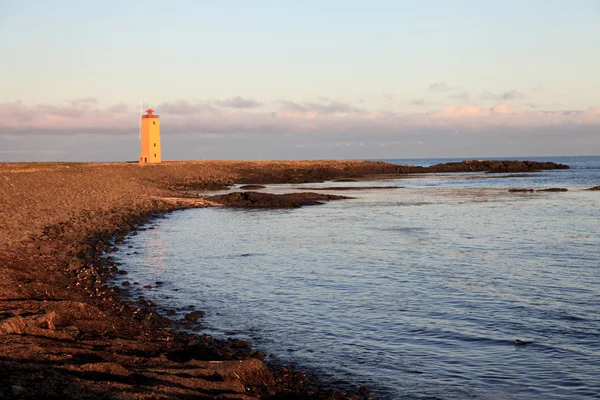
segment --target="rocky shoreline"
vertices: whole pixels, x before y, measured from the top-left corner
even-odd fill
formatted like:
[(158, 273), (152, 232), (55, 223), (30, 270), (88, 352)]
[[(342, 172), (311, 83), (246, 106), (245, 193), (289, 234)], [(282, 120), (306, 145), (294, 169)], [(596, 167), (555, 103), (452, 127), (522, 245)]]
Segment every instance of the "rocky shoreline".
[[(188, 191), (230, 187), (235, 184), (304, 183), (429, 172), (530, 172), (542, 169), (569, 168), (560, 164), (511, 161), (468, 161), (425, 168), (364, 161), (286, 161), (276, 162), (191, 161), (166, 163), (142, 167), (132, 163), (89, 164), (69, 163), (0, 163), (0, 353), (0, 398), (144, 399), (149, 398), (251, 399), (256, 398), (320, 398), (325, 399), (368, 398), (368, 391), (357, 388), (354, 393), (337, 390), (319, 384), (317, 379), (287, 368), (267, 368), (262, 351), (253, 351), (251, 343), (233, 339), (220, 339), (174, 331), (172, 320), (157, 313), (155, 305), (143, 299), (135, 302), (126, 296), (126, 290), (107, 284), (114, 274), (125, 273), (110, 256), (116, 244), (137, 233), (148, 221), (175, 210), (224, 204), (253, 207), (274, 203), (272, 198), (247, 193), (226, 198), (203, 199)], [(305, 197), (274, 201), (277, 206), (294, 207), (334, 199), (330, 195), (302, 193)]]

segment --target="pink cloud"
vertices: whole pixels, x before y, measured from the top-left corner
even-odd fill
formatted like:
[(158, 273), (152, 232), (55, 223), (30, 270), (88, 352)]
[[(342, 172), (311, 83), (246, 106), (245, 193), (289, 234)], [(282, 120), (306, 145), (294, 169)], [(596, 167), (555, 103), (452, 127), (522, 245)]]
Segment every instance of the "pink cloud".
[[(390, 133), (409, 132), (420, 127), (436, 127), (449, 129), (478, 130), (483, 127), (540, 127), (570, 125), (600, 125), (600, 107), (574, 111), (543, 111), (519, 108), (506, 104), (500, 104), (488, 109), (475, 104), (463, 106), (449, 105), (433, 112), (425, 113), (390, 112), (357, 108), (345, 103), (327, 100), (320, 103), (281, 101), (275, 111), (258, 111), (249, 109), (219, 108), (218, 101), (192, 102), (182, 99), (160, 104), (155, 107), (162, 119), (163, 129), (175, 133), (217, 134), (222, 133), (333, 133), (337, 132)], [(101, 107), (94, 98), (76, 100), (62, 104), (47, 104), (27, 105), (20, 101), (0, 103), (0, 135), (52, 132), (67, 133), (108, 133), (136, 132), (138, 128), (138, 110), (125, 104), (117, 104)]]

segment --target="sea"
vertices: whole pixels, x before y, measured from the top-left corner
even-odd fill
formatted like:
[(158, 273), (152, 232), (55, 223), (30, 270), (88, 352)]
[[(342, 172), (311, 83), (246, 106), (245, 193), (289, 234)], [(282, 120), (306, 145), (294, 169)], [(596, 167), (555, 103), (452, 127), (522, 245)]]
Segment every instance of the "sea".
[[(537, 157), (520, 159), (565, 163), (572, 169), (510, 174), (464, 173), (414, 175), (393, 179), (354, 182), (268, 185), (261, 191), (279, 193), (309, 190), (316, 187), (351, 186), (357, 189), (325, 192), (353, 197), (316, 206), (281, 210), (210, 208), (177, 211), (153, 222), (151, 228), (129, 238), (116, 255), (130, 274), (117, 279), (134, 281), (132, 296), (142, 295), (166, 309), (178, 309), (181, 318), (187, 309), (206, 311), (200, 334), (253, 340), (254, 347), (274, 356), (266, 359), (319, 375), (322, 381), (355, 390), (363, 385), (377, 399), (600, 399), (600, 192), (585, 190), (600, 184), (600, 157)], [(462, 159), (392, 159), (387, 162), (424, 166)], [(566, 192), (508, 192), (512, 188), (532, 189), (567, 188)], [(376, 186), (386, 189), (359, 189)]]

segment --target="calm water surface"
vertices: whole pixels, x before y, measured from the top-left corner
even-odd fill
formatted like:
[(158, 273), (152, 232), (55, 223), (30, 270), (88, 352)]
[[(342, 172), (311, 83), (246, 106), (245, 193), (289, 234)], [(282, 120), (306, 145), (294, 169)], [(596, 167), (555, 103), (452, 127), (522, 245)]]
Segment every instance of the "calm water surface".
[[(206, 312), (206, 333), (253, 339), (255, 347), (277, 355), (280, 360), (323, 372), (328, 378), (370, 387), (377, 398), (406, 399), (571, 399), (600, 398), (600, 193), (582, 190), (600, 184), (600, 157), (550, 158), (571, 165), (574, 169), (517, 176), (477, 174), (438, 174), (375, 182), (310, 184), (304, 186), (391, 186), (395, 189), (340, 192), (355, 199), (292, 210), (239, 210), (215, 208), (176, 212), (132, 240), (137, 254), (120, 253), (132, 279), (144, 285), (160, 280), (166, 283), (158, 289), (143, 290), (143, 294), (168, 309), (191, 305)], [(507, 193), (512, 187), (531, 188), (566, 187), (568, 193)], [(271, 185), (264, 191), (283, 192), (296, 190), (303, 185)], [(395, 160), (395, 162), (425, 165), (449, 160)], [(514, 346), (514, 339), (533, 341), (527, 346)]]

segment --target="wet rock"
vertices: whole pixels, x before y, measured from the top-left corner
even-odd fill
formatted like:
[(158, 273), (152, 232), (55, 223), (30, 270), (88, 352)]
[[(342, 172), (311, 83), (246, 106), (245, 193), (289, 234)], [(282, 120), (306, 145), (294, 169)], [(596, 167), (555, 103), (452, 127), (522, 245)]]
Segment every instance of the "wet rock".
[(125, 270), (119, 270), (115, 272), (118, 274), (123, 275), (125, 275), (129, 273)]
[(600, 186), (595, 186), (593, 187), (586, 190), (595, 191), (600, 191)]
[(252, 343), (247, 341), (240, 340), (238, 339), (239, 340), (234, 340), (231, 344), (232, 347), (235, 348), (250, 348), (252, 347)]
[(566, 192), (569, 190), (566, 188), (549, 188), (547, 189), (541, 189), (535, 190), (538, 192)]
[(122, 286), (130, 286), (130, 282), (128, 281), (124, 281), (123, 283), (122, 281)]
[(527, 345), (533, 343), (533, 341), (526, 341), (517, 339), (513, 341), (515, 346), (520, 346)]
[(144, 286), (143, 287), (143, 288), (147, 289), (151, 289), (154, 288), (150, 285), (146, 285)]
[(185, 320), (191, 322), (195, 322), (201, 317), (205, 316), (205, 312), (201, 311), (194, 311), (185, 315)]
[(248, 184), (250, 185), (244, 185), (239, 187), (240, 189), (245, 190), (254, 190), (266, 188), (266, 186), (262, 185)]
[(358, 182), (358, 180), (350, 178), (342, 178), (334, 180), (334, 182), (338, 183), (337, 182), (341, 183), (346, 182)]
[(532, 189), (512, 188), (507, 191), (511, 192), (531, 192), (535, 191)]
[(176, 314), (176, 311), (174, 310), (167, 310), (166, 313), (167, 316), (172, 316)]
[(322, 204), (318, 201), (325, 201), (345, 199), (349, 199), (350, 197), (343, 196), (309, 192), (301, 193), (273, 194), (269, 193), (249, 192), (238, 192), (234, 193), (207, 197), (207, 200), (233, 207), (256, 208), (297, 208), (306, 205), (315, 205)]

